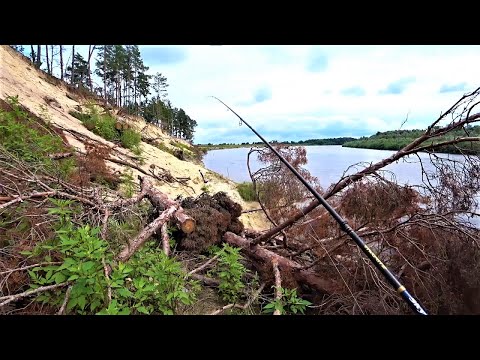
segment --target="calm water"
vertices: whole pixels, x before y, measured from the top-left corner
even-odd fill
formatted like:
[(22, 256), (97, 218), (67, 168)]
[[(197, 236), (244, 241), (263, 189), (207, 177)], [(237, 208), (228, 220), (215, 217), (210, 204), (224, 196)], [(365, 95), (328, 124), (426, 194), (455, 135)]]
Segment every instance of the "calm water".
[[(363, 162), (363, 164), (349, 170), (347, 174), (353, 173), (372, 163), (379, 161), (392, 155), (395, 151), (348, 148), (340, 146), (306, 146), (308, 163), (304, 166), (313, 176), (317, 177), (324, 188), (337, 181), (352, 164)], [(249, 148), (238, 148), (236, 149), (212, 150), (204, 156), (204, 163), (206, 167), (237, 182), (250, 181), (246, 163)], [(403, 160), (393, 163), (383, 168), (388, 179), (393, 175), (400, 184), (418, 185), (422, 183), (421, 166), (417, 156), (411, 156)], [(427, 153), (420, 153), (425, 170), (432, 171), (434, 170)], [(251, 161), (252, 172), (262, 166), (252, 154)], [(442, 154), (439, 156), (462, 160), (462, 156)]]
[[(345, 174), (352, 174), (364, 168), (370, 164), (377, 162), (392, 155), (395, 151), (348, 148), (340, 146), (306, 146), (308, 163), (304, 166), (314, 176), (318, 178), (322, 187), (326, 189), (331, 184), (337, 182), (351, 165), (358, 163), (364, 163), (354, 168), (350, 168)], [(249, 148), (238, 148), (234, 149), (212, 150), (205, 155), (203, 162), (207, 168), (223, 175), (237, 182), (250, 181), (246, 161)], [(420, 162), (417, 156), (410, 156), (395, 163), (390, 164), (382, 169), (387, 179), (395, 179), (399, 184), (422, 185), (422, 175)], [(419, 156), (422, 161), (424, 169), (428, 172), (434, 172), (434, 167), (430, 161), (428, 154), (420, 152)], [(259, 169), (262, 165), (252, 154), (251, 159), (252, 172)], [(463, 157), (459, 155), (445, 154), (438, 154), (439, 157), (454, 159), (463, 162)], [(475, 216), (470, 222), (480, 228), (480, 216)]]

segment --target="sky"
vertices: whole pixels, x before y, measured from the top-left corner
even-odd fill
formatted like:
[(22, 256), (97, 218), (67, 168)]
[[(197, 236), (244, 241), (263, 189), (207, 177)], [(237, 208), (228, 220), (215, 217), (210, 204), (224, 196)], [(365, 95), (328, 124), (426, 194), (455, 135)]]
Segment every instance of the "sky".
[[(198, 122), (193, 143), (237, 143), (260, 141), (245, 125), (240, 126), (237, 118), (216, 100), (208, 96), (216, 96), (227, 104), (268, 140), (284, 141), (347, 136), (355, 137), (368, 136), (380, 131), (403, 129), (425, 128), (462, 96), (480, 86), (480, 45), (391, 45), (381, 46), (352, 45), (305, 46), (295, 45), (283, 46), (273, 45), (233, 46), (140, 45), (140, 51), (150, 74), (160, 72), (167, 78), (169, 99), (175, 107), (183, 108), (188, 115)], [(75, 46), (82, 54), (86, 54), (87, 46)]]

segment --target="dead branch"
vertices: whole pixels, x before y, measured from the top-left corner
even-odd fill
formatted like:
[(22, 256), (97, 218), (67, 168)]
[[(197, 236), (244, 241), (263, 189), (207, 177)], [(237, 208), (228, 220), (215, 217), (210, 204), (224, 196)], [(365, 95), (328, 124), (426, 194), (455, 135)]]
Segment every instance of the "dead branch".
[(107, 231), (108, 223), (108, 219), (110, 215), (110, 212), (108, 208), (105, 208), (104, 211), (104, 216), (102, 220), (102, 224), (101, 237), (103, 240), (106, 240)]
[(178, 205), (170, 207), (166, 210), (161, 213), (156, 219), (145, 227), (136, 238), (132, 239), (126, 247), (121, 251), (117, 257), (118, 260), (124, 262), (128, 260), (135, 252), (137, 250), (165, 223), (170, 219), (177, 210)]
[(210, 315), (217, 315), (228, 309), (229, 309), (233, 307), (238, 308), (242, 310), (245, 310), (256, 300), (263, 290), (266, 284), (262, 283), (259, 288), (252, 296), (244, 305), (234, 304), (229, 304), (209, 314)]
[[(273, 257), (272, 262), (273, 271), (275, 279), (275, 299), (276, 301), (280, 301), (282, 296), (281, 279), (280, 272), (278, 266), (278, 261), (275, 257), (274, 259)], [(281, 314), (280, 310), (276, 309), (275, 310), (273, 314), (274, 315), (281, 315)]]
[(18, 294), (0, 297), (0, 307), (4, 306), (13, 301), (32, 295), (42, 292), (65, 286), (71, 283), (67, 281), (59, 284), (50, 285), (48, 286), (44, 286), (34, 289), (23, 292)]
[(248, 256), (254, 259), (257, 259), (263, 262), (270, 262), (274, 259), (276, 259), (280, 267), (291, 270), (295, 279), (300, 283), (304, 283), (324, 294), (329, 294), (334, 293), (336, 288), (331, 280), (322, 278), (316, 273), (312, 271), (303, 269), (301, 265), (294, 261), (278, 255), (275, 253), (259, 246), (252, 245), (251, 242), (246, 239), (234, 234), (230, 232), (226, 232), (223, 237), (226, 242), (237, 247), (241, 247)]
[(107, 289), (108, 305), (110, 305), (112, 298), (112, 292), (110, 284), (109, 285), (110, 280), (109, 275), (111, 271), (111, 269), (106, 263), (104, 257), (102, 257), (102, 263), (104, 270), (104, 274), (107, 281)]
[(148, 198), (152, 205), (159, 209), (164, 209), (172, 207), (176, 207), (177, 209), (174, 214), (174, 218), (179, 228), (186, 234), (193, 232), (195, 228), (195, 220), (184, 213), (183, 209), (179, 205), (178, 203), (168, 198), (169, 197), (156, 189), (148, 178), (144, 177), (139, 177), (141, 184), (141, 191), (137, 196), (131, 199), (121, 200), (109, 205), (111, 209), (116, 209), (132, 205), (141, 201), (144, 197)]
[(72, 291), (72, 285), (70, 285), (67, 289), (64, 300), (61, 307), (58, 312), (57, 315), (63, 315), (65, 311), (66, 306), (69, 300), (71, 289)]
[(192, 278), (202, 282), (204, 284), (208, 286), (217, 287), (221, 284), (220, 283), (218, 280), (214, 279), (198, 274), (195, 273), (189, 276), (192, 277)]
[(170, 254), (170, 246), (169, 241), (170, 239), (168, 233), (168, 229), (166, 221), (161, 227), (162, 244), (163, 250), (166, 256), (169, 256)]
[(203, 270), (204, 269), (219, 257), (219, 255), (216, 255), (210, 259), (202, 265), (199, 267), (193, 270), (188, 273), (188, 276), (190, 276), (194, 274)]
[(40, 263), (27, 266), (19, 268), (8, 270), (9, 271), (0, 272), (0, 275), (8, 274), (17, 271), (21, 271), (36, 267), (40, 266), (49, 265), (58, 265), (63, 263), (61, 262), (42, 262), (44, 263)]
[[(461, 128), (465, 125), (480, 120), (480, 114), (476, 114), (470, 115), (470, 111), (476, 104), (470, 107), (468, 110), (464, 109), (460, 115), (456, 115), (451, 123), (443, 127), (433, 130), (436, 124), (450, 114), (453, 116), (456, 109), (463, 100), (469, 97), (476, 96), (480, 88), (469, 94), (465, 95), (446, 112), (430, 125), (426, 132), (406, 146), (389, 157), (371, 165), (356, 173), (343, 178), (322, 195), (325, 200), (336, 194), (348, 186), (362, 179), (366, 176), (373, 174), (382, 168), (413, 153), (416, 153), (422, 149), (421, 144), (428, 140), (445, 134), (457, 128)], [(316, 208), (321, 203), (315, 199), (309, 204), (288, 219), (253, 240), (251, 244), (257, 244), (268, 239), (279, 232), (295, 223)], [(460, 141), (479, 141), (474, 138), (467, 137)], [(449, 140), (438, 145), (432, 145), (435, 147), (443, 145), (448, 145)], [(461, 116), (467, 111), (467, 116), (463, 118)], [(431, 148), (432, 144), (427, 146)], [(451, 140), (458, 142), (457, 140)]]
[(51, 154), (50, 153), (49, 158), (53, 160), (57, 160), (70, 157), (74, 155), (73, 154), (72, 152), (64, 152), (66, 153), (61, 153)]
[(38, 192), (33, 193), (29, 195), (18, 195), (7, 197), (0, 197), (0, 201), (10, 201), (6, 203), (1, 205), (0, 206), (0, 210), (16, 203), (33, 198), (44, 197), (54, 197), (65, 198), (75, 200), (84, 203), (93, 207), (97, 207), (97, 205), (91, 201), (83, 197), (70, 194), (61, 191), (53, 190), (52, 191)]

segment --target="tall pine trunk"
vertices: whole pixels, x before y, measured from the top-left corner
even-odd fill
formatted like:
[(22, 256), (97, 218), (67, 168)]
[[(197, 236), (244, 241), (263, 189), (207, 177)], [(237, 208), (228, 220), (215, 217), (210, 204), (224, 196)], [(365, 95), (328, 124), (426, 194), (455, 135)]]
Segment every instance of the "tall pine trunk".
[(106, 102), (107, 100), (106, 81), (106, 55), (107, 57), (106, 49), (106, 45), (104, 45), (103, 56), (103, 73), (104, 91), (104, 98)]
[(63, 54), (63, 45), (59, 45), (60, 49), (59, 52), (60, 50), (60, 75), (62, 81), (64, 78), (64, 71)]
[(30, 55), (32, 63), (34, 63), (35, 65), (36, 59), (36, 55), (33, 45), (31, 45), (31, 53)]
[(75, 72), (74, 66), (75, 50), (75, 45), (73, 45), (72, 48), (72, 62), (71, 69), (72, 67), (71, 74), (71, 84), (74, 84)]
[(87, 59), (88, 65), (88, 80), (91, 93), (93, 91), (93, 87), (91, 75), (91, 58), (95, 49), (95, 46), (89, 45), (88, 56), (88, 61)]
[(37, 45), (37, 56), (36, 65), (39, 69), (41, 65), (41, 45)]
[(53, 67), (54, 51), (54, 46), (56, 45), (50, 45), (51, 54), (50, 61), (50, 67), (51, 75), (53, 75)]
[(50, 63), (49, 58), (49, 54), (48, 45), (45, 45), (46, 55), (47, 71), (47, 73), (51, 75)]

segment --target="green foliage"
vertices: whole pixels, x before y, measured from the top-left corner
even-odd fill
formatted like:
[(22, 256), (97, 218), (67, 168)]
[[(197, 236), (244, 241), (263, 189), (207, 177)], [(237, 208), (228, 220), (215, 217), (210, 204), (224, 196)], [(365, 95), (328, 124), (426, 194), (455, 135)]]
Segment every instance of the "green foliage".
[[(280, 142), (276, 141), (271, 141), (272, 144), (299, 145), (301, 146), (320, 145), (342, 145), (347, 142), (355, 140), (355, 138), (349, 137), (341, 137), (337, 138), (313, 139), (295, 141), (284, 141)], [(239, 148), (256, 146), (254, 147), (263, 147), (265, 143), (261, 142), (245, 142), (240, 144), (230, 143), (213, 144), (211, 143), (198, 145), (201, 148), (205, 151), (219, 149)]]
[(90, 115), (85, 113), (79, 112), (72, 110), (68, 112), (70, 113), (69, 114), (74, 117), (81, 121), (83, 123), (87, 122), (90, 119)]
[[(36, 267), (29, 271), (32, 289), (42, 286), (67, 282), (71, 290), (66, 309), (67, 313), (86, 314), (174, 314), (180, 304), (189, 305), (193, 303), (198, 286), (196, 282), (187, 280), (179, 262), (167, 256), (156, 248), (156, 244), (152, 241), (136, 252), (127, 264), (120, 263), (114, 267), (113, 256), (108, 243), (99, 237), (100, 229), (87, 225), (75, 228), (70, 220), (72, 200), (49, 199), (56, 206), (49, 210), (49, 214), (59, 216), (55, 239), (38, 246), (33, 253), (37, 255), (43, 252), (58, 252), (57, 257), (61, 257), (63, 264)], [(60, 289), (41, 293), (35, 300), (54, 306), (61, 306), (66, 294)], [(109, 278), (104, 275), (104, 264), (109, 265), (113, 268)], [(112, 301), (108, 303), (108, 287), (112, 288)], [(45, 261), (51, 261), (51, 255), (45, 255)]]
[(163, 142), (158, 142), (160, 143), (155, 144), (156, 147), (162, 151), (166, 152), (174, 156), (175, 156), (175, 151), (169, 147), (164, 144)]
[[(347, 142), (342, 145), (346, 147), (386, 150), (392, 150), (397, 151), (404, 147), (425, 133), (425, 130), (417, 130), (398, 130), (383, 132), (377, 132), (376, 134), (369, 137), (363, 137), (357, 140)], [(458, 137), (465, 136), (465, 133), (463, 129), (458, 129), (434, 140), (425, 142), (425, 145), (452, 140)], [(461, 149), (463, 153), (472, 154), (480, 154), (480, 144), (471, 142), (457, 145)], [(434, 152), (445, 153), (460, 153), (459, 149), (452, 145), (448, 145), (442, 147), (436, 148)], [(469, 136), (480, 136), (480, 126), (472, 126), (468, 127)]]
[(209, 186), (205, 184), (205, 186), (204, 184), (201, 188), (201, 191), (207, 193), (207, 194), (210, 193), (211, 189), (210, 186)]
[(136, 188), (136, 184), (135, 184), (132, 170), (127, 170), (120, 175), (121, 187), (124, 196), (128, 198), (130, 198), (134, 195)]
[(311, 305), (311, 302), (298, 297), (295, 289), (289, 289), (281, 288), (282, 295), (280, 299), (277, 299), (267, 304), (263, 309), (263, 313), (272, 313), (277, 310), (282, 314), (295, 314), (300, 313), (304, 314), (305, 310), (307, 306)]
[(74, 111), (70, 111), (69, 114), (75, 117), (81, 121), (87, 129), (88, 129), (107, 140), (112, 141), (120, 141), (123, 147), (130, 149), (137, 155), (141, 155), (141, 149), (140, 145), (141, 141), (141, 134), (132, 129), (117, 130), (116, 125), (117, 120), (107, 111), (100, 113), (94, 103), (87, 103), (88, 113), (83, 113)]
[(122, 144), (125, 148), (131, 149), (135, 153), (139, 155), (141, 152), (140, 146), (141, 140), (141, 134), (131, 129), (127, 129), (122, 131), (120, 138), (120, 140)]
[(181, 149), (183, 150), (192, 151), (192, 147), (182, 143), (175, 141), (170, 141), (170, 143), (171, 145)]
[(116, 120), (114, 117), (106, 113), (102, 114), (97, 114), (93, 113), (89, 121), (94, 125), (92, 132), (102, 137), (107, 140), (111, 141), (119, 139), (119, 134), (117, 129), (115, 128)]
[(24, 161), (32, 163), (38, 163), (44, 166), (46, 170), (52, 173), (57, 173), (60, 177), (65, 178), (73, 171), (75, 164), (75, 159), (64, 159), (57, 162), (49, 158), (48, 154), (58, 153), (67, 151), (64, 146), (60, 137), (52, 134), (41, 127), (23, 110), (22, 110), (18, 101), (18, 96), (13, 97), (8, 97), (7, 101), (12, 108), (12, 111), (6, 111), (0, 110), (0, 142), (5, 149), (14, 154)]
[(240, 254), (240, 248), (233, 247), (224, 243), (222, 248), (218, 248), (217, 246), (211, 248), (210, 251), (214, 251), (215, 255), (219, 255), (218, 264), (215, 269), (210, 271), (212, 274), (220, 279), (219, 292), (223, 300), (230, 303), (235, 303), (238, 299), (242, 290), (245, 286), (242, 281), (242, 279), (247, 270), (239, 261), (244, 258)]
[[(70, 297), (66, 307), (66, 311), (81, 314), (92, 313), (104, 306), (106, 298), (107, 280), (103, 273), (103, 266), (102, 261), (107, 255), (108, 243), (98, 237), (99, 228), (91, 228), (87, 225), (76, 229), (70, 223), (65, 225), (56, 232), (57, 237), (57, 245), (49, 244), (39, 246), (44, 250), (58, 250), (63, 258), (63, 263), (59, 265), (53, 265), (33, 268), (29, 273), (32, 281), (31, 287), (35, 288), (46, 285), (62, 283), (66, 281), (71, 282), (71, 288)], [(60, 305), (65, 295), (60, 291), (44, 292), (37, 297), (37, 301), (54, 305)]]
[[(160, 313), (166, 315), (170, 315), (175, 313), (180, 303), (186, 305), (191, 305), (194, 301), (197, 288), (196, 282), (185, 280), (186, 275), (182, 269), (181, 264), (174, 259), (167, 256), (157, 248), (155, 242), (152, 241), (134, 254), (128, 265), (124, 264), (119, 264), (118, 269), (112, 273), (112, 288), (117, 298), (127, 305), (132, 311), (145, 314)], [(123, 285), (121, 280), (125, 280), (123, 283), (127, 283), (127, 288)], [(129, 278), (125, 278), (128, 274)]]
[(239, 193), (243, 200), (248, 201), (256, 201), (257, 199), (256, 194), (253, 187), (253, 183), (249, 182), (242, 182), (244, 183), (237, 184), (237, 189)]

